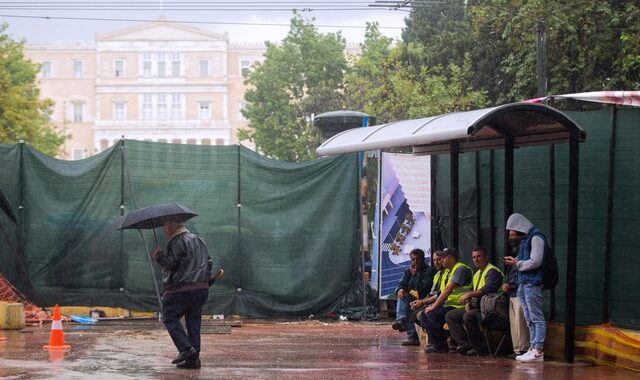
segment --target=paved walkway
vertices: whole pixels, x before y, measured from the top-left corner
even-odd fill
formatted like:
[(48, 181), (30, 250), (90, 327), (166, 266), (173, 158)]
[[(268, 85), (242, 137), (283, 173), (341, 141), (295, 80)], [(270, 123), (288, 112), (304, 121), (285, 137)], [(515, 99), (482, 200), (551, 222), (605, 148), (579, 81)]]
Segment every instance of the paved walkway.
[(569, 365), (557, 360), (548, 360), (543, 363), (525, 364), (506, 358), (470, 358), (455, 354), (425, 354), (420, 347), (405, 347), (400, 345), (403, 335), (393, 331), (386, 323), (331, 322), (311, 321), (298, 322), (244, 321), (241, 327), (225, 328), (208, 327), (203, 335), (202, 368), (198, 370), (179, 370), (169, 363), (176, 353), (169, 337), (159, 324), (150, 327), (149, 321), (138, 326), (134, 323), (95, 326), (64, 324), (66, 343), (72, 346), (68, 351), (54, 354), (41, 348), (48, 342), (49, 326), (30, 327), (21, 331), (5, 331), (7, 340), (0, 343), (0, 378), (21, 379), (164, 379), (187, 378), (220, 379), (469, 379), (577, 379), (581, 380), (603, 378), (610, 380), (639, 378), (639, 374), (623, 369), (579, 363)]

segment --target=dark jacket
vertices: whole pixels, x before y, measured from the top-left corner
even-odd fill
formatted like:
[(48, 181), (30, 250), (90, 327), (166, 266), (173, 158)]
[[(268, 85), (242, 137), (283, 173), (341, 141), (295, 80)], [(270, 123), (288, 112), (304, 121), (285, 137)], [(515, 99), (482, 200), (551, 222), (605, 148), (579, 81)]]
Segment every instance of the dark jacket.
[(195, 234), (185, 231), (174, 236), (168, 241), (166, 253), (161, 251), (156, 256), (156, 260), (162, 268), (162, 278), (165, 291), (169, 293), (181, 291), (203, 289), (209, 289), (208, 280), (210, 275), (208, 262), (209, 260), (208, 250), (203, 240)]
[(417, 290), (420, 298), (426, 297), (432, 288), (433, 278), (436, 272), (435, 268), (425, 265), (422, 270), (413, 275), (411, 274), (410, 269), (406, 269), (401, 280), (399, 282), (395, 291), (396, 294), (400, 289), (404, 289), (408, 293), (412, 290)]

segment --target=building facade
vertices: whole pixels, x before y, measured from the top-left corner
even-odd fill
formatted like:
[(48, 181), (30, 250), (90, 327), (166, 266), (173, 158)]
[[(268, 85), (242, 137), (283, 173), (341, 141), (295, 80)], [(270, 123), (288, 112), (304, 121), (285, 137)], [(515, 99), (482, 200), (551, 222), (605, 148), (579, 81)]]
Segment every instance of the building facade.
[(97, 36), (93, 45), (25, 45), (25, 56), (40, 64), (39, 85), (42, 97), (55, 101), (52, 117), (53, 124), (70, 137), (64, 145), (60, 159), (81, 159), (105, 150), (123, 137), (128, 139), (183, 144), (222, 145), (238, 143), (236, 130), (248, 126), (240, 112), (244, 105), (245, 86), (242, 72), (249, 69), (254, 62), (262, 60), (266, 47), (261, 44), (230, 44), (227, 34), (220, 34), (160, 20)]

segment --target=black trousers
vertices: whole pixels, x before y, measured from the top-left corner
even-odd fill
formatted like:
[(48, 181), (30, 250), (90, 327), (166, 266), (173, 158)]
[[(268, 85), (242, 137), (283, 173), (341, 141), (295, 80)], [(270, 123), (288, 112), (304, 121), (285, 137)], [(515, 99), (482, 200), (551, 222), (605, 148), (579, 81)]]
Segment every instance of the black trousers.
[(445, 316), (448, 311), (455, 309), (452, 307), (443, 307), (441, 306), (426, 314), (422, 313), (422, 318), (421, 325), (428, 335), (429, 344), (432, 345), (441, 350), (448, 349), (447, 341), (447, 333), (444, 329), (443, 326), (445, 322)]
[[(200, 352), (200, 337), (202, 308), (208, 297), (208, 289), (204, 289), (164, 294), (162, 300), (163, 309), (162, 316), (162, 321), (166, 328), (174, 344), (180, 353), (192, 347)], [(179, 320), (184, 316), (185, 320), (186, 332)]]
[(477, 309), (472, 309), (466, 312), (464, 308), (459, 308), (448, 312), (445, 317), (449, 328), (449, 332), (458, 345), (469, 345), (479, 352), (483, 346), (483, 337), (480, 328), (480, 311)]

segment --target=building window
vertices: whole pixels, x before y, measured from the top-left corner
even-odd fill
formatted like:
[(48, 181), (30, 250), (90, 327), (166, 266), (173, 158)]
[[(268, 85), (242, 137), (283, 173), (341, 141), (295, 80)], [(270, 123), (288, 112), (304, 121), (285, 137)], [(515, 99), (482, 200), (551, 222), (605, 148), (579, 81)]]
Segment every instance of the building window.
[(74, 148), (72, 151), (72, 158), (73, 160), (77, 160), (84, 159), (86, 155), (86, 150), (83, 148)]
[(209, 77), (210, 75), (210, 61), (208, 60), (200, 60), (200, 77)]
[(211, 145), (211, 139), (206, 138), (201, 140), (201, 145)]
[(142, 109), (142, 119), (145, 120), (149, 120), (153, 119), (153, 114), (152, 95), (150, 94), (143, 94)]
[(180, 139), (174, 139), (170, 142), (173, 144), (182, 144), (182, 140)]
[(81, 103), (74, 103), (73, 106), (73, 121), (76, 122), (82, 122), (83, 120), (83, 104)]
[(161, 143), (166, 143), (168, 142), (167, 139), (158, 139), (158, 141), (156, 142)]
[(115, 77), (123, 77), (125, 74), (125, 60), (120, 59), (114, 61), (114, 73)]
[(211, 120), (211, 103), (209, 102), (198, 102), (198, 111), (199, 119), (202, 120)]
[(144, 53), (143, 56), (143, 77), (147, 78), (151, 77), (152, 73), (151, 71), (152, 69), (151, 54), (149, 53)]
[(107, 149), (108, 149), (109, 145), (109, 141), (105, 139), (101, 139), (100, 142), (100, 150), (103, 151)]
[(41, 64), (41, 77), (44, 78), (50, 78), (52, 75), (52, 65), (51, 61), (42, 61)]
[(113, 111), (112, 116), (113, 120), (125, 120), (126, 118), (126, 104), (123, 102), (114, 102), (113, 105)]
[(216, 145), (224, 145), (224, 139), (220, 138), (218, 139), (216, 139)]
[(73, 66), (74, 78), (79, 78), (83, 77), (83, 61), (79, 60), (74, 60), (73, 62)]
[(183, 119), (182, 110), (182, 96), (179, 94), (172, 94), (171, 99), (172, 97), (171, 110), (171, 119), (174, 120), (179, 120)]
[(194, 139), (190, 138), (192, 139), (188, 139), (187, 138), (186, 143), (192, 145), (196, 145), (197, 141), (196, 143), (196, 139)]
[(166, 77), (166, 67), (165, 54), (163, 53), (158, 53), (157, 58), (158, 56), (157, 65), (157, 77), (162, 78)]
[(167, 114), (167, 109), (166, 94), (158, 94), (157, 97), (157, 116), (158, 120), (166, 120), (168, 115)]
[(176, 78), (181, 77), (181, 66), (180, 53), (172, 53), (171, 56), (171, 69), (172, 77)]
[(239, 62), (239, 71), (242, 76), (244, 76), (247, 74), (251, 67), (251, 60), (245, 59), (241, 59)]
[(238, 113), (238, 120), (242, 121), (246, 121), (246, 119), (242, 111), (246, 108), (246, 103), (242, 102), (238, 105), (239, 112)]

